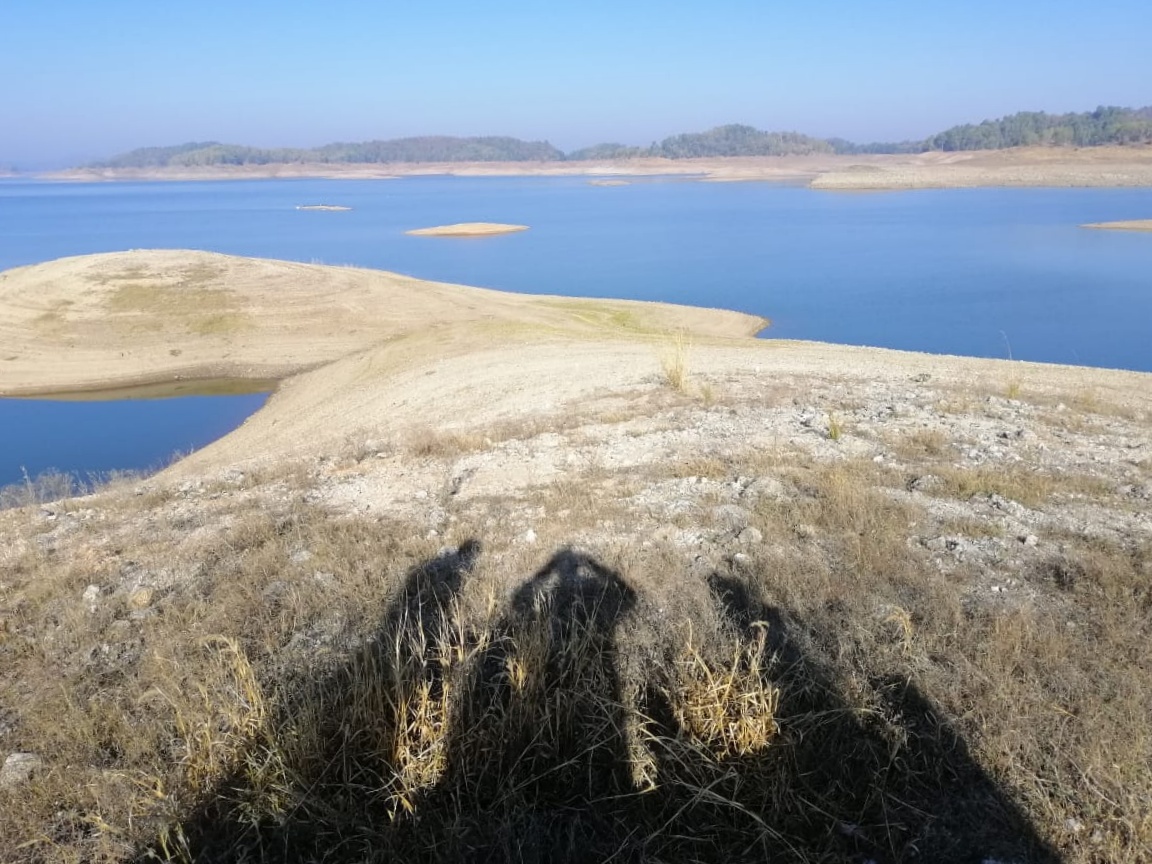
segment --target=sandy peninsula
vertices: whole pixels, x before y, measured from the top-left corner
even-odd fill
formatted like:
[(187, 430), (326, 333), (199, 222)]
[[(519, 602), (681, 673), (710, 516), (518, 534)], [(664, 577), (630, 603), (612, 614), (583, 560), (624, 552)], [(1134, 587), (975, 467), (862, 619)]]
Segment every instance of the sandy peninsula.
[[(763, 319), (739, 313), (660, 304), (531, 296), (432, 282), (386, 272), (172, 250), (141, 250), (74, 257), (13, 269), (0, 276), (0, 396), (31, 395), (140, 385), (179, 379), (282, 379), (378, 347), (392, 358), (435, 346), (435, 354), (463, 352), (486, 342), (488, 330), (543, 334), (595, 332), (646, 334), (686, 328), (701, 337), (745, 337), (767, 326)], [(458, 330), (474, 334), (467, 338), (451, 337)]]
[(528, 230), (529, 226), (510, 224), (478, 222), (461, 223), (410, 230), (404, 233), (413, 236), (448, 237), (479, 237), (521, 232)]
[(1152, 219), (1145, 220), (1135, 220), (1117, 221), (1086, 224), (1080, 227), (1094, 229), (1111, 230), (1134, 231), (1152, 232)]

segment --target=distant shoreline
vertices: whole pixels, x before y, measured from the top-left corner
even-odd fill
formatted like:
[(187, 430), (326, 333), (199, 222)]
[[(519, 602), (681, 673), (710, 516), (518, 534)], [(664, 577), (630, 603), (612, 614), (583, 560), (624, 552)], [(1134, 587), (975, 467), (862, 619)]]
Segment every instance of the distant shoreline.
[(1116, 147), (1081, 148), (1020, 148), (994, 151), (934, 152), (905, 155), (836, 155), (688, 158), (684, 159), (648, 158), (585, 161), (340, 164), (301, 163), (185, 168), (111, 169), (73, 169), (30, 176), (53, 182), (204, 181), (304, 178), (365, 180), (426, 176), (494, 177), (523, 176), (587, 177), (605, 183), (632, 177), (656, 177), (713, 182), (754, 181), (804, 183), (823, 190), (859, 190), (1000, 187), (1092, 187), (1101, 188), (1152, 187), (1152, 146)]
[(1143, 220), (1130, 220), (1095, 223), (1088, 223), (1080, 227), (1091, 229), (1148, 232), (1152, 232), (1152, 219), (1147, 219)]

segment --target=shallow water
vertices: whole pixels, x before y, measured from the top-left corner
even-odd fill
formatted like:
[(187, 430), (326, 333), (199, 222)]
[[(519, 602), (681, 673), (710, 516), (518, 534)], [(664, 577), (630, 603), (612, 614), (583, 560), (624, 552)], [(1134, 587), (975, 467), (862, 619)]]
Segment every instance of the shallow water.
[[(194, 248), (235, 254), (383, 268), (426, 278), (523, 292), (657, 300), (739, 309), (773, 319), (766, 335), (949, 353), (1152, 370), (1152, 234), (1083, 230), (1081, 223), (1152, 217), (1152, 189), (982, 189), (843, 194), (769, 183), (704, 183), (646, 178), (625, 186), (592, 186), (583, 178), (419, 178), (394, 180), (270, 180), (184, 183), (56, 184), (0, 180), (0, 269), (71, 255), (136, 248)], [(408, 229), (467, 221), (527, 224), (528, 232), (484, 238), (406, 237)], [(32, 460), (0, 413), (0, 474)], [(117, 437), (125, 420), (74, 419), (97, 431), (92, 437)], [(352, 207), (341, 212), (296, 209), (310, 203)], [(162, 445), (163, 455), (188, 445), (180, 441)], [(148, 464), (136, 458), (118, 468)]]
[(176, 455), (198, 449), (232, 431), (265, 402), (266, 392), (224, 396), (190, 396), (160, 399), (119, 399), (108, 401), (72, 401), (29, 399), (0, 399), (0, 488), (53, 470), (71, 474), (83, 481), (98, 479), (104, 473), (121, 470), (155, 470), (171, 462)]

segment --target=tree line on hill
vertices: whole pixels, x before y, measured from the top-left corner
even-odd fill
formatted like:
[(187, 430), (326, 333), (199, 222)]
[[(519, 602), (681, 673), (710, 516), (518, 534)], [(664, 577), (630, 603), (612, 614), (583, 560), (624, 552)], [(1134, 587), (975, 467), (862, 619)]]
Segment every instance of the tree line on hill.
[(704, 132), (673, 135), (646, 148), (607, 142), (565, 153), (548, 142), (528, 142), (510, 137), (469, 137), (427, 136), (355, 143), (335, 143), (316, 148), (261, 148), (206, 142), (138, 149), (89, 166), (96, 168), (131, 168), (233, 166), (298, 163), (483, 162), (525, 161), (548, 162), (662, 157), (672, 159), (708, 157), (889, 153), (999, 149), (1022, 146), (1083, 146), (1152, 144), (1152, 106), (1136, 109), (1103, 106), (1091, 112), (1059, 114), (1023, 112), (977, 124), (958, 125), (921, 141), (859, 144), (839, 138), (824, 139), (795, 132), (770, 132), (739, 124), (724, 125)]

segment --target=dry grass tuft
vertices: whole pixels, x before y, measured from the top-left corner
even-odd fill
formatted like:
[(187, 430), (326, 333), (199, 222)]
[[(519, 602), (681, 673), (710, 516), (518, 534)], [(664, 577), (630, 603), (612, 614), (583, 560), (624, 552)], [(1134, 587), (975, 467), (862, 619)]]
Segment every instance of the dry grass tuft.
[(668, 335), (661, 358), (661, 363), (666, 384), (676, 392), (687, 394), (689, 387), (689, 355), (692, 341), (685, 330), (678, 330)]
[(950, 452), (952, 441), (951, 437), (942, 429), (925, 427), (902, 435), (891, 438), (888, 442), (898, 456), (908, 459), (941, 458)]
[(459, 456), (480, 449), (484, 444), (484, 438), (476, 434), (454, 430), (444, 430), (428, 428), (411, 434), (405, 442), (407, 450), (414, 456), (430, 458), (446, 458)]

